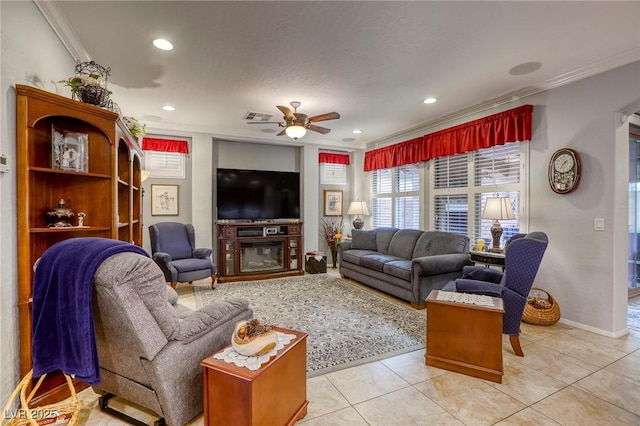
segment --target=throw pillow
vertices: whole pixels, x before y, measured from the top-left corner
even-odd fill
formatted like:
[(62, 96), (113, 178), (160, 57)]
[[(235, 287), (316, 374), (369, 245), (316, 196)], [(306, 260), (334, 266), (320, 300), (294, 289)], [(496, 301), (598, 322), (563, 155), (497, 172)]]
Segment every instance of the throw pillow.
[(376, 235), (376, 230), (352, 230), (352, 242), (351, 247), (352, 249), (377, 250)]

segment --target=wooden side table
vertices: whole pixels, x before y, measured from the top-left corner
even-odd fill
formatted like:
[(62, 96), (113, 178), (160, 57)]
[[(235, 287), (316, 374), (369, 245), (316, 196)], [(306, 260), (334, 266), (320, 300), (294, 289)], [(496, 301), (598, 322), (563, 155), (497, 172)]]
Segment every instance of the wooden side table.
[(505, 267), (505, 255), (502, 253), (482, 252), (474, 251), (470, 251), (470, 258), (472, 262), (484, 264), (487, 266), (496, 266)]
[(502, 345), (502, 333), (504, 308), (502, 298), (492, 298), (494, 307), (487, 307), (470, 304), (436, 300), (438, 290), (433, 290), (426, 299), (427, 311), (427, 332), (426, 365), (437, 367), (501, 383), (503, 372)]
[(200, 362), (204, 369), (204, 414), (205, 426), (222, 425), (292, 425), (298, 420), (306, 416), (308, 401), (306, 397), (306, 333), (281, 328), (273, 327), (276, 331), (287, 334), (296, 334), (295, 338), (259, 369), (254, 371), (217, 359), (213, 359), (213, 355)]

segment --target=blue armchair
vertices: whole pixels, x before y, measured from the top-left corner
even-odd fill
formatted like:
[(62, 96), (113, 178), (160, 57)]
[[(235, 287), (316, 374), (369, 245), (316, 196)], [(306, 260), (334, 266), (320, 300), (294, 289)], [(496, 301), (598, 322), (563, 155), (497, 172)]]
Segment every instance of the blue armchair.
[(502, 298), (504, 303), (503, 333), (509, 335), (510, 342), (516, 355), (520, 356), (524, 355), (519, 341), (520, 325), (527, 298), (538, 270), (548, 243), (548, 236), (542, 232), (533, 232), (528, 234), (519, 234), (511, 238), (505, 249), (505, 266), (504, 271), (480, 266), (467, 266), (463, 268), (463, 277), (446, 284), (443, 290), (486, 295)]
[(193, 225), (174, 222), (163, 222), (149, 226), (150, 238), (153, 259), (162, 270), (166, 281), (171, 283), (171, 287), (175, 288), (178, 282), (190, 282), (209, 277), (213, 280), (210, 287), (214, 288), (217, 280), (216, 267), (211, 260), (212, 250), (208, 248), (195, 248), (195, 234)]

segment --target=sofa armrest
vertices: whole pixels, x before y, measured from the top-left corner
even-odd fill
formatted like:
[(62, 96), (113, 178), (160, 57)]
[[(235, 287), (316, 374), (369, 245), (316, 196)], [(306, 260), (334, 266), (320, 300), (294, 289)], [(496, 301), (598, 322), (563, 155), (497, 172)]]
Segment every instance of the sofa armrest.
[(212, 249), (206, 248), (196, 248), (193, 252), (193, 256), (194, 258), (203, 259), (211, 259)]
[(152, 257), (154, 261), (159, 262), (166, 264), (170, 263), (172, 259), (170, 255), (168, 253), (162, 252), (155, 252)]
[(188, 343), (197, 339), (201, 336), (209, 332), (211, 329), (216, 328), (219, 323), (227, 321), (231, 317), (235, 316), (240, 310), (248, 309), (248, 301), (242, 298), (227, 298), (227, 299), (204, 306), (187, 317), (180, 321), (180, 332), (177, 339), (183, 343)]
[(474, 280), (466, 279), (456, 279), (455, 282), (456, 291), (459, 292), (477, 294), (495, 296), (499, 296), (502, 294), (503, 286), (495, 283)]
[(471, 262), (468, 253), (454, 253), (450, 254), (436, 255), (419, 257), (412, 260), (412, 270), (420, 276), (426, 277), (436, 275), (460, 271), (462, 271), (463, 267), (472, 263)]
[(338, 246), (338, 251), (341, 252), (345, 251), (350, 249), (352, 245), (352, 241), (341, 241), (339, 245)]

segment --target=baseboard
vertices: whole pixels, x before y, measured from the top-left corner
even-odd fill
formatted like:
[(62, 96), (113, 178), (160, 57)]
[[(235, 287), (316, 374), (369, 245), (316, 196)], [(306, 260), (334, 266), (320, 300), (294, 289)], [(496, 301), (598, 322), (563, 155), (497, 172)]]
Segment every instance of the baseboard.
[(618, 338), (623, 336), (629, 334), (629, 329), (625, 327), (621, 330), (613, 332), (608, 331), (589, 326), (584, 324), (564, 319), (561, 319), (559, 322), (570, 326), (576, 328), (592, 332), (601, 335), (612, 338)]

